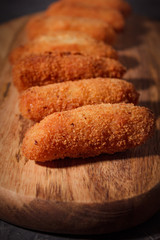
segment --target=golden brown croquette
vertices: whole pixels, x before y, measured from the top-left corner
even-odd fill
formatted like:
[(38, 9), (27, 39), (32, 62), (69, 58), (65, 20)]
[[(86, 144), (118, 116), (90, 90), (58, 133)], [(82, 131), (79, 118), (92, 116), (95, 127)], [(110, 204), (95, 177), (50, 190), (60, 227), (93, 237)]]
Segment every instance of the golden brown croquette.
[(62, 159), (66, 157), (74, 158), (83, 157), (83, 158), (96, 156), (102, 153), (112, 154), (116, 152), (121, 152), (139, 145), (145, 142), (149, 136), (153, 133), (154, 125), (154, 117), (150, 110), (144, 107), (135, 106), (132, 104), (127, 104), (110, 104), (88, 105), (71, 110), (62, 112), (54, 113), (44, 118), (41, 122), (36, 124), (28, 130), (23, 141), (22, 150), (27, 159), (38, 161), (49, 161), (57, 159)]
[(116, 34), (113, 28), (108, 24), (103, 21), (101, 21), (97, 19), (83, 18), (67, 16), (48, 16), (48, 17), (43, 14), (39, 14), (31, 18), (28, 23), (26, 27), (26, 29), (27, 35), (29, 39), (34, 39), (40, 36), (45, 35), (54, 36), (56, 32), (63, 31), (76, 31), (87, 34), (89, 36), (97, 40), (104, 41), (110, 44), (111, 44), (115, 41), (116, 35)]
[(90, 105), (104, 103), (118, 103), (123, 102), (128, 103), (132, 103), (136, 104), (138, 100), (139, 95), (132, 84), (123, 80), (116, 79), (102, 78), (98, 78), (94, 79), (87, 79), (76, 81), (71, 81), (54, 84), (46, 85), (48, 86), (34, 87), (30, 88), (23, 92), (20, 97), (19, 106), (21, 114), (26, 118), (36, 121), (40, 121), (46, 116), (51, 114), (55, 112), (59, 112), (68, 110), (76, 108), (85, 105)]
[(114, 59), (98, 57), (89, 56), (85, 56), (79, 53), (74, 54), (69, 52), (61, 53), (63, 52), (49, 52), (39, 55), (34, 55), (26, 56), (25, 58), (21, 59), (14, 64), (13, 69), (13, 81), (18, 90), (21, 91), (33, 86), (39, 86), (66, 81), (73, 80), (102, 77), (117, 78), (121, 78), (126, 70), (124, 66), (118, 61)]
[(22, 58), (31, 54), (42, 54), (47, 51), (49, 52), (57, 50), (57, 51), (68, 52), (79, 52), (85, 55), (98, 56), (103, 57), (107, 57), (117, 59), (118, 55), (117, 51), (113, 49), (110, 45), (104, 43), (104, 42), (96, 40), (83, 33), (74, 31), (58, 31), (60, 32), (56, 32), (51, 36), (45, 36), (45, 35), (37, 38), (23, 45), (19, 46), (12, 51), (10, 55), (10, 61), (13, 65), (18, 59)]
[(59, 2), (53, 3), (51, 4), (45, 12), (46, 16), (54, 16), (59, 15), (63, 16), (80, 17), (86, 17), (92, 19), (96, 19), (101, 20), (109, 24), (117, 31), (121, 31), (123, 30), (125, 25), (125, 21), (123, 16), (122, 13), (115, 9), (104, 9), (88, 8), (82, 6), (69, 4), (65, 2), (61, 1), (57, 1)]

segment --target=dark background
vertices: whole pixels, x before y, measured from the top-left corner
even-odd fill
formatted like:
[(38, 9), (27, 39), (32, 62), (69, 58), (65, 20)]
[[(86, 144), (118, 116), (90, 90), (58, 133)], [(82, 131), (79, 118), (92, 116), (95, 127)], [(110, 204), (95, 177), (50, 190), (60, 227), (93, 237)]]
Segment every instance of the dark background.
[[(87, 240), (91, 239), (100, 240), (154, 240), (160, 240), (160, 211), (155, 215), (148, 221), (143, 224), (136, 227), (123, 232), (100, 236), (96, 237), (97, 236), (71, 236), (51, 234), (43, 233), (20, 228), (0, 220), (0, 240), (77, 240)], [(10, 20), (27, 14), (32, 13), (46, 9), (47, 7), (54, 0), (0, 0), (0, 24)], [(133, 12), (140, 15), (145, 16), (153, 20), (160, 21), (160, 0), (127, 0), (132, 6)]]
[[(39, 11), (46, 9), (46, 7), (54, 0), (0, 0), (0, 21), (1, 23), (20, 16), (31, 13)], [(141, 15), (147, 16), (152, 19), (159, 20), (160, 20), (160, 0), (127, 0), (131, 5), (133, 9), (133, 13), (134, 12)]]

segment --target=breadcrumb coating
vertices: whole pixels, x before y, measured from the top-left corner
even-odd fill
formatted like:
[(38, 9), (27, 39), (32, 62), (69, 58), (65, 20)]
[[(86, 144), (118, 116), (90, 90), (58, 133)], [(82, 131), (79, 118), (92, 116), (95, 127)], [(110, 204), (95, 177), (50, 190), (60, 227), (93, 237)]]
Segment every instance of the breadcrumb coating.
[(62, 0), (65, 1), (67, 3), (81, 4), (82, 5), (88, 7), (88, 6), (92, 7), (96, 7), (96, 9), (101, 8), (105, 9), (110, 8), (116, 9), (122, 12), (124, 16), (128, 16), (131, 12), (131, 8), (128, 2), (127, 2), (123, 0)]
[(118, 61), (114, 59), (97, 57), (89, 56), (85, 56), (79, 53), (75, 53), (75, 54), (67, 52), (63, 53), (53, 52), (48, 52), (41, 55), (31, 55), (17, 61), (13, 67), (13, 81), (18, 90), (21, 91), (33, 86), (39, 86), (66, 81), (73, 80), (102, 77), (117, 78), (121, 78), (126, 70), (124, 66)]
[(26, 27), (26, 32), (29, 39), (33, 39), (38, 37), (44, 35), (54, 36), (55, 32), (60, 31), (78, 31), (82, 33), (84, 33), (93, 38), (97, 40), (104, 41), (105, 41), (110, 44), (111, 44), (115, 41), (116, 35), (116, 34), (113, 28), (108, 24), (103, 21), (101, 21), (97, 19), (73, 17), (69, 16), (47, 16), (43, 14), (39, 14), (31, 18), (28, 23)]
[(145, 142), (149, 136), (153, 133), (154, 125), (154, 117), (150, 110), (144, 107), (135, 106), (132, 104), (127, 104), (109, 104), (89, 105), (63, 112), (54, 113), (44, 118), (40, 123), (36, 123), (26, 134), (22, 146), (22, 151), (27, 159), (38, 161), (48, 161), (58, 159), (62, 159), (66, 157), (74, 158), (83, 157), (83, 158), (96, 156), (102, 153), (112, 154), (116, 152), (121, 152), (139, 145)]
[(36, 121), (40, 121), (46, 116), (51, 114), (55, 112), (59, 112), (69, 110), (85, 105), (90, 105), (104, 103), (118, 103), (123, 102), (128, 103), (132, 103), (136, 104), (138, 100), (139, 95), (132, 84), (123, 80), (116, 79), (102, 78), (98, 78), (94, 79), (88, 79), (76, 81), (71, 81), (44, 86), (38, 87), (33, 87), (28, 89), (21, 94), (19, 101), (19, 108), (22, 115), (26, 118)]
[(79, 52), (85, 55), (98, 56), (103, 57), (107, 57), (111, 58), (118, 59), (118, 55), (117, 51), (113, 49), (110, 45), (104, 43), (104, 42), (96, 40), (83, 33), (74, 31), (62, 31), (58, 32), (57, 32), (51, 36), (42, 36), (30, 41), (24, 45), (19, 46), (12, 51), (9, 58), (11, 63), (13, 64), (19, 59), (31, 54), (42, 54), (47, 51), (55, 51), (70, 52)]
[(61, 1), (59, 1), (51, 4), (45, 12), (46, 16), (53, 16), (60, 15), (76, 17), (86, 17), (88, 18), (101, 20), (109, 24), (117, 31), (121, 31), (123, 30), (125, 25), (125, 21), (123, 15), (118, 10), (110, 8), (111, 9), (99, 9), (93, 8), (84, 7), (79, 5), (78, 6), (75, 4), (69, 4), (65, 2)]

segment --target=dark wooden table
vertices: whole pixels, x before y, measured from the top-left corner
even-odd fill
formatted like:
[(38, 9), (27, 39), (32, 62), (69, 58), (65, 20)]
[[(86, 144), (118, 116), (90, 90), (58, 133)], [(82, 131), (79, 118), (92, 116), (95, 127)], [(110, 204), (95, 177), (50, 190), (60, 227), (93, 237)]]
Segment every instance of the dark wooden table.
[(159, 240), (160, 238), (160, 210), (158, 213), (153, 216), (150, 220), (136, 227), (121, 232), (104, 235), (94, 236), (79, 236), (61, 235), (38, 232), (25, 229), (21, 228), (2, 221), (0, 221), (0, 239), (3, 240), (83, 240), (89, 240), (93, 239), (98, 240)]

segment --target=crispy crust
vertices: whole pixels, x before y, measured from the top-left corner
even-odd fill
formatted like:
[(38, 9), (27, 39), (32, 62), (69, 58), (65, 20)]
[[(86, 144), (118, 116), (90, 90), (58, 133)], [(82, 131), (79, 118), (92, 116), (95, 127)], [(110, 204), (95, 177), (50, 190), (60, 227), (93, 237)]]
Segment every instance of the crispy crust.
[(36, 39), (29, 42), (14, 49), (11, 53), (9, 58), (11, 63), (14, 64), (18, 59), (22, 58), (31, 54), (42, 54), (47, 51), (55, 51), (79, 52), (85, 55), (98, 56), (103, 57), (107, 57), (111, 58), (118, 59), (118, 55), (117, 51), (113, 49), (110, 45), (106, 44), (103, 42), (98, 41), (82, 33), (69, 31), (63, 31), (61, 32), (56, 32), (54, 35), (50, 36), (43, 36), (36, 38)]
[(51, 114), (55, 112), (59, 112), (68, 110), (76, 108), (85, 105), (91, 105), (103, 103), (118, 103), (123, 102), (128, 103), (132, 103), (136, 104), (138, 100), (139, 95), (132, 84), (123, 80), (102, 78), (95, 79), (88, 79), (76, 81), (71, 81), (60, 83), (39, 87), (33, 87), (28, 89), (20, 96), (19, 103), (19, 108), (22, 115), (26, 118), (36, 121), (40, 121), (46, 116)]
[(51, 36), (55, 34), (55, 32), (60, 31), (78, 31), (86, 34), (96, 39), (97, 40), (106, 41), (106, 42), (111, 44), (115, 41), (116, 35), (116, 34), (113, 28), (108, 24), (103, 21), (87, 18), (82, 18), (66, 16), (48, 16), (48, 17), (43, 14), (39, 14), (31, 18), (28, 23), (26, 27), (26, 31), (29, 39), (33, 39), (39, 37), (37, 36), (47, 35)]
[(13, 81), (18, 90), (21, 91), (26, 89), (32, 86), (39, 86), (66, 81), (73, 80), (101, 77), (121, 78), (126, 70), (124, 66), (118, 61), (113, 59), (88, 56), (85, 56), (79, 53), (71, 54), (73, 53), (62, 53), (52, 52), (50, 53), (46, 53), (42, 55), (31, 55), (17, 61), (13, 67)]
[(72, 110), (66, 111), (59, 113), (54, 113), (44, 118), (41, 122), (36, 124), (27, 132), (23, 141), (22, 150), (26, 158), (37, 161), (47, 161), (57, 159), (62, 159), (66, 157), (74, 158), (83, 157), (83, 158), (96, 156), (102, 153), (107, 153), (111, 154), (135, 147), (145, 142), (148, 137), (153, 133), (154, 125), (154, 118), (149, 109), (142, 107), (135, 106), (131, 104), (101, 104), (99, 105), (88, 105)]
[(105, 9), (110, 8), (116, 9), (122, 12), (124, 16), (128, 16), (131, 12), (131, 8), (129, 4), (129, 3), (125, 2), (127, 1), (121, 0), (62, 0), (68, 3), (80, 4), (86, 7), (95, 7), (96, 9), (101, 8)]
[(118, 10), (114, 9), (105, 9), (107, 10), (102, 9), (98, 9), (98, 11), (97, 12), (96, 8), (88, 8), (74, 4), (69, 4), (65, 2), (61, 1), (57, 1), (59, 2), (53, 3), (51, 4), (45, 12), (47, 16), (51, 16), (60, 15), (76, 17), (86, 17), (93, 19), (98, 19), (103, 21), (109, 24), (117, 31), (121, 31), (124, 29), (125, 23), (123, 15)]

